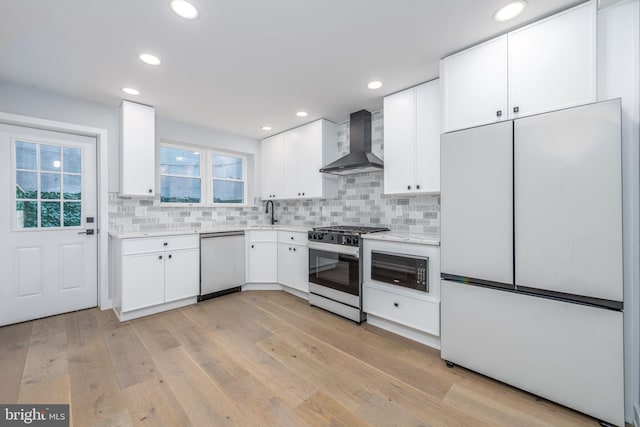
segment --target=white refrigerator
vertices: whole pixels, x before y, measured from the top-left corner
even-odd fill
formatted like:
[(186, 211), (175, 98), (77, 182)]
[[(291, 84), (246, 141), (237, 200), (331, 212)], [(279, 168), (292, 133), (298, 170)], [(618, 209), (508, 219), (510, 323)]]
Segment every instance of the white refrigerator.
[(441, 138), (441, 342), (443, 359), (476, 371), (616, 425), (624, 425), (622, 230), (620, 100), (612, 100), (445, 134)]

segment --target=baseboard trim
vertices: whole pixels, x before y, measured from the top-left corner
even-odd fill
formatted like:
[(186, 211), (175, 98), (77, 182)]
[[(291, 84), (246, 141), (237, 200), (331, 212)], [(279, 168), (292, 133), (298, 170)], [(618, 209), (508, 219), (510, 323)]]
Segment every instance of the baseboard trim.
[(309, 298), (308, 293), (301, 290), (286, 286), (287, 285), (280, 285), (282, 286), (282, 290), (295, 296), (308, 301)]
[(417, 330), (376, 316), (375, 315), (367, 314), (367, 323), (380, 328), (420, 343), (438, 350), (441, 350), (440, 342), (440, 338)]
[(251, 283), (243, 285), (242, 284), (241, 290), (244, 291), (251, 291), (272, 290), (276, 290), (278, 291), (283, 290), (283, 286), (277, 283), (266, 283), (262, 284), (258, 283)]
[(120, 321), (122, 322), (142, 317), (151, 315), (197, 303), (197, 296), (187, 298), (158, 305), (135, 310), (127, 312), (120, 312), (114, 308), (113, 310)]

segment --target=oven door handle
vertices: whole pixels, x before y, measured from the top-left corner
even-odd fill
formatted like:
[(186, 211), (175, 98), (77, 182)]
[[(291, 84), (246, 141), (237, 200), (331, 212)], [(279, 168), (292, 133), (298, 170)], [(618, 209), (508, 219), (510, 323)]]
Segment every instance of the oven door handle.
[(351, 246), (344, 246), (336, 244), (318, 242), (308, 241), (307, 245), (309, 249), (332, 253), (342, 254), (351, 256), (359, 260), (360, 252), (360, 248)]

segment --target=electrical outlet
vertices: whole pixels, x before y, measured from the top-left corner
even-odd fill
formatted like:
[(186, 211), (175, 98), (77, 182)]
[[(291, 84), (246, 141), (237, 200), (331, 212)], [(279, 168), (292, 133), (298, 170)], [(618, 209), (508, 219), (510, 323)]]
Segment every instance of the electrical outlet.
[(402, 207), (401, 205), (397, 205), (396, 208), (396, 215), (401, 216), (402, 214)]

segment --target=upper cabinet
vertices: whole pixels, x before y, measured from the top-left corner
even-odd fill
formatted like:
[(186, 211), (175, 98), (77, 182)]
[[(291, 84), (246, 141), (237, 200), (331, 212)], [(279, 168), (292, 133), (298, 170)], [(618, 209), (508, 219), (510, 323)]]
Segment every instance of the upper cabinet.
[(596, 101), (596, 2), (590, 1), (511, 32), (502, 36), (443, 59), (440, 64), (440, 72), (442, 83), (442, 112), (441, 131), (446, 132), (491, 123), (496, 121), (521, 117)]
[(439, 80), (435, 80), (394, 94), (384, 98), (384, 194), (435, 193), (440, 192), (440, 107)]
[(155, 192), (155, 109), (151, 107), (123, 100), (121, 107), (121, 144), (120, 151), (121, 157), (120, 168), (121, 172), (120, 187), (120, 194), (128, 196), (153, 196)]
[(273, 199), (328, 198), (337, 197), (337, 177), (320, 173), (319, 169), (326, 164), (338, 158), (337, 137), (337, 126), (333, 123), (322, 119), (263, 140), (262, 151), (262, 200)]
[(284, 197), (284, 134), (277, 134), (262, 141), (261, 163), (262, 185), (262, 199), (265, 200)]

